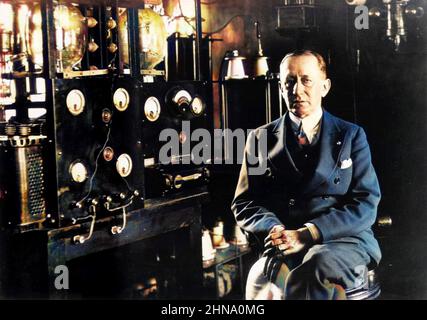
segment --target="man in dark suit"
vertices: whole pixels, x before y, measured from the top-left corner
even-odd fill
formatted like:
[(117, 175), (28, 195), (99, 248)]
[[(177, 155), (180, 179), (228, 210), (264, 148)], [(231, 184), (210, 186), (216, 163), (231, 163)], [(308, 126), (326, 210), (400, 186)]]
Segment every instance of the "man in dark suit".
[[(321, 99), (326, 96), (332, 84), (327, 77), (325, 60), (316, 52), (305, 50), (286, 55), (280, 66), (280, 83), (288, 111), (284, 116), (251, 132), (248, 137), (239, 179), (232, 205), (238, 225), (256, 238), (263, 248), (263, 255), (252, 267), (248, 277), (246, 292), (246, 299), (336, 299), (345, 298), (345, 289), (353, 288), (361, 284), (369, 266), (377, 266), (381, 257), (380, 249), (371, 229), (376, 219), (380, 193), (379, 185), (371, 160), (370, 150), (364, 130), (358, 126), (333, 116), (322, 108)], [(267, 135), (267, 154), (256, 153), (255, 146), (263, 134)], [(256, 156), (260, 165), (266, 169), (263, 175), (251, 174), (252, 161), (247, 160)]]

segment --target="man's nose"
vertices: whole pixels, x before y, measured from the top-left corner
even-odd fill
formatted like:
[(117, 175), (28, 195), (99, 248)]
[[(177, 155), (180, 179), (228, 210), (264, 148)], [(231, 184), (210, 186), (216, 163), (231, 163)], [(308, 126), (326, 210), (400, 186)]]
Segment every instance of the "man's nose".
[(292, 93), (297, 96), (301, 94), (303, 91), (303, 86), (300, 80), (298, 79), (295, 83), (292, 90)]

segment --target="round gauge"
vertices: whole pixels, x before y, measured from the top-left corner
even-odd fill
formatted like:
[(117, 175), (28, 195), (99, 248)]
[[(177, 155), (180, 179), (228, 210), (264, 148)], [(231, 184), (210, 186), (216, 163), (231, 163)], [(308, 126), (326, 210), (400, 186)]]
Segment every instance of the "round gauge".
[(83, 163), (79, 161), (75, 161), (70, 165), (69, 170), (71, 176), (73, 181), (77, 183), (82, 183), (86, 180), (88, 176), (88, 172), (86, 167)]
[(174, 104), (178, 107), (179, 111), (185, 111), (185, 110), (189, 105), (192, 98), (189, 92), (185, 90), (179, 90), (173, 95), (172, 100)]
[(144, 112), (147, 119), (152, 122), (156, 121), (159, 117), (161, 112), (161, 108), (159, 100), (155, 97), (149, 97), (146, 101), (144, 105)]
[(118, 158), (116, 164), (116, 169), (120, 176), (122, 177), (126, 177), (131, 173), (132, 169), (132, 161), (131, 157), (127, 154), (121, 154)]
[(124, 111), (127, 109), (130, 102), (130, 97), (128, 92), (123, 88), (120, 88), (116, 90), (113, 96), (113, 102), (118, 111)]
[(82, 113), (84, 109), (85, 105), (85, 99), (84, 95), (81, 91), (77, 89), (72, 89), (67, 95), (66, 100), (66, 104), (69, 111), (72, 115), (76, 116)]
[(200, 116), (204, 111), (205, 107), (205, 105), (203, 101), (200, 97), (196, 96), (193, 100), (190, 106), (190, 109), (192, 113), (196, 116)]

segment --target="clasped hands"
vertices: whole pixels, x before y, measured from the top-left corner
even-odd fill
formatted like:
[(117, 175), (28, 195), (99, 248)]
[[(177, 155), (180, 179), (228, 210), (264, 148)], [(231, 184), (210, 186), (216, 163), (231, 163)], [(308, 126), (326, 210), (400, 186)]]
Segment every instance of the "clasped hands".
[(297, 253), (309, 247), (313, 244), (313, 240), (307, 228), (303, 228), (296, 230), (286, 230), (283, 225), (276, 225), (271, 229), (269, 234), (264, 241), (264, 251), (263, 256), (267, 257), (263, 272), (270, 282), (274, 282), (280, 269), (281, 265), (284, 261), (285, 256)]

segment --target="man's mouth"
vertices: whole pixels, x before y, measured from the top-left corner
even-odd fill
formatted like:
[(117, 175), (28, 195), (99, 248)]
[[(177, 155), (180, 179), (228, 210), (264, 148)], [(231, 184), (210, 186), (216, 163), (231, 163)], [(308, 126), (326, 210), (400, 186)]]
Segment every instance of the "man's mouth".
[(303, 101), (297, 100), (298, 101), (294, 101), (293, 104), (294, 105), (299, 105), (304, 103), (307, 101)]

